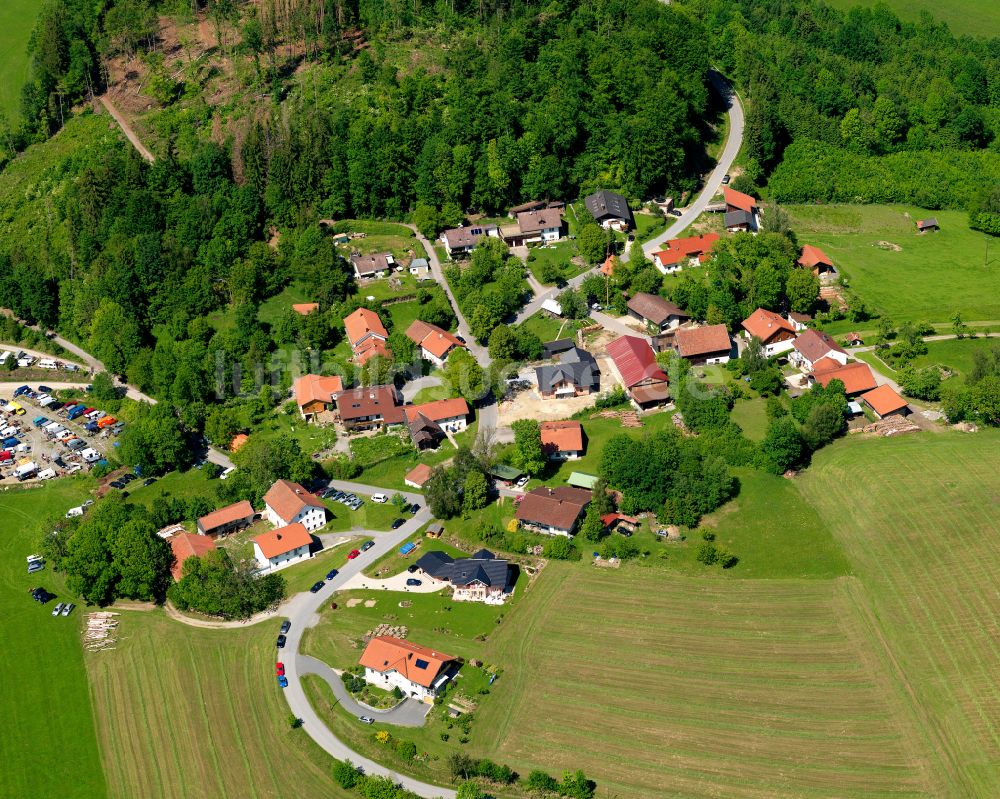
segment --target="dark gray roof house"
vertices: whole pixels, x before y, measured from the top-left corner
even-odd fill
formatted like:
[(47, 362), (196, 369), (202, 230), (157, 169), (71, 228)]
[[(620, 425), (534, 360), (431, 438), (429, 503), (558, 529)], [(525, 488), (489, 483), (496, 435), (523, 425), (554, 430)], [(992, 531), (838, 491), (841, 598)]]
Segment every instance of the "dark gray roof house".
[(555, 392), (562, 386), (570, 384), (576, 389), (577, 393), (592, 393), (599, 390), (600, 378), (600, 371), (595, 359), (589, 352), (574, 346), (560, 354), (559, 364), (536, 367), (536, 376), (539, 392), (545, 395)]
[(635, 227), (633, 215), (626, 200), (622, 195), (606, 190), (600, 190), (584, 198), (585, 205), (588, 211), (599, 224), (619, 220), (625, 223), (630, 230)]
[(508, 561), (497, 558), (490, 550), (482, 549), (468, 558), (456, 559), (441, 551), (429, 551), (416, 561), (416, 566), (426, 574), (435, 579), (449, 582), (456, 588), (465, 588), (475, 583), (479, 583), (486, 587), (505, 589), (508, 581)]
[(730, 228), (744, 227), (748, 229), (753, 228), (753, 218), (751, 214), (742, 210), (726, 211), (724, 218), (724, 225), (728, 231)]
[(543, 358), (548, 359), (553, 358), (557, 355), (566, 351), (574, 348), (575, 344), (573, 339), (560, 339), (554, 341), (543, 343)]

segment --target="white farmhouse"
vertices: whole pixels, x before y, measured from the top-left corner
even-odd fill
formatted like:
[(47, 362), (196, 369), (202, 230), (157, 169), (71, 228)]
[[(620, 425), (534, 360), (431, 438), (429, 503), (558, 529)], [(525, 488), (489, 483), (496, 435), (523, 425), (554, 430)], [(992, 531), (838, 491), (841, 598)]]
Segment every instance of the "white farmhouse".
[(326, 523), (326, 508), (320, 500), (308, 492), (299, 484), (285, 480), (277, 480), (264, 496), (265, 506), (265, 518), (277, 529), (300, 522), (308, 532), (313, 532), (323, 527)]
[(389, 636), (378, 636), (371, 639), (360, 659), (360, 663), (365, 669), (365, 679), (368, 683), (389, 691), (399, 687), (405, 697), (417, 699), (430, 704), (451, 678), (456, 670), (457, 662), (455, 658), (405, 640)]
[(312, 536), (301, 523), (294, 523), (262, 534), (254, 538), (254, 555), (260, 571), (271, 571), (283, 568), (311, 557)]

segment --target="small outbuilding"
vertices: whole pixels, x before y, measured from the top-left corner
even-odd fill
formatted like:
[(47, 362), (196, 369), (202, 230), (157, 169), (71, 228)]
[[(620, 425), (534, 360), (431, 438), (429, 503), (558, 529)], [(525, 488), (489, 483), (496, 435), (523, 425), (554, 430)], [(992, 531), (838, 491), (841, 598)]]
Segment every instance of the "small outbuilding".
[(861, 395), (859, 399), (868, 406), (879, 419), (894, 415), (905, 416), (910, 413), (910, 409), (905, 399), (886, 384), (878, 387)]
[(936, 218), (931, 217), (923, 220), (919, 220), (916, 222), (917, 232), (922, 234), (929, 232), (939, 231), (940, 227)]

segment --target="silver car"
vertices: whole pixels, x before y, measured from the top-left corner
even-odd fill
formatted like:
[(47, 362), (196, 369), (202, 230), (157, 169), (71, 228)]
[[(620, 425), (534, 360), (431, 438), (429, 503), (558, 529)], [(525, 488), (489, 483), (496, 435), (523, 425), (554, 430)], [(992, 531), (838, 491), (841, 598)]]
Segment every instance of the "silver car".
[(61, 615), (65, 617), (69, 616), (72, 611), (75, 607), (75, 604), (71, 603), (66, 603), (62, 610)]

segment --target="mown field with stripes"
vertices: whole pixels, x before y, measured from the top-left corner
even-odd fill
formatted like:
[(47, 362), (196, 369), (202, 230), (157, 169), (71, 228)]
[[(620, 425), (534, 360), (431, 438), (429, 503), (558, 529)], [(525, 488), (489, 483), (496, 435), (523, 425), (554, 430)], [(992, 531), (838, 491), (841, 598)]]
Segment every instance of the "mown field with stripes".
[(291, 730), (289, 711), (274, 678), (274, 638), (277, 624), (260, 624), (248, 628), (224, 630), (195, 629), (170, 620), (160, 611), (122, 613), (118, 649), (86, 655), (109, 796), (130, 799), (239, 797), (243, 799), (279, 799), (285, 797), (327, 797), (345, 799), (349, 795), (331, 780), (332, 760), (310, 740), (303, 729)]
[(670, 576), (644, 569), (592, 570), (550, 564), (531, 604), (535, 612), (522, 629), (509, 624), (495, 645), (518, 670), (505, 673), (476, 723), (479, 730), (495, 729), (497, 757), (522, 769), (540, 765), (553, 771), (580, 767), (600, 783), (603, 797), (909, 797), (934, 796), (912, 718), (907, 716), (886, 670), (868, 654), (873, 643), (853, 608), (850, 576), (829, 580), (737, 581)]

